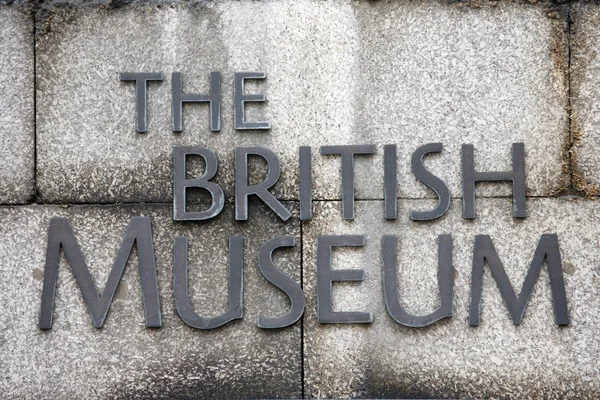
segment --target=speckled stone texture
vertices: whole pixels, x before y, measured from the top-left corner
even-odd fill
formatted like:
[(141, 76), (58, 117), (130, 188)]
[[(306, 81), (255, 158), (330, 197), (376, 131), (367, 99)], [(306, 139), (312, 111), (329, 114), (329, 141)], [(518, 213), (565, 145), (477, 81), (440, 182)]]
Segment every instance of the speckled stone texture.
[[(231, 207), (211, 223), (173, 223), (169, 205), (133, 206), (31, 206), (15, 208), (0, 208), (0, 257), (3, 261), (0, 266), (0, 340), (1, 368), (0, 391), (2, 399), (45, 398), (65, 399), (148, 398), (295, 398), (301, 396), (301, 352), (300, 323), (288, 328), (270, 331), (259, 329), (256, 324), (258, 316), (275, 316), (285, 313), (290, 304), (286, 296), (262, 277), (257, 264), (258, 249), (267, 240), (279, 235), (293, 235), (299, 238), (300, 228), (296, 217), (284, 224), (258, 207), (246, 224), (234, 224)], [(63, 256), (61, 262), (52, 331), (41, 331), (37, 329), (49, 219), (55, 215), (69, 218), (98, 287), (103, 287), (131, 216), (149, 216), (152, 222), (163, 322), (162, 329), (145, 328), (136, 252), (129, 262), (103, 328), (95, 329), (78, 288)], [(188, 327), (175, 313), (172, 289), (173, 236), (186, 235), (189, 240), (190, 295), (197, 312), (204, 316), (216, 316), (227, 309), (228, 236), (244, 235), (244, 318), (212, 331), (201, 331)], [(274, 253), (277, 265), (294, 279), (300, 281), (300, 245)]]
[(15, 204), (24, 203), (31, 199), (34, 193), (34, 62), (33, 20), (27, 11), (19, 7), (13, 6), (7, 6), (0, 3), (0, 190), (0, 203), (9, 204)]
[[(525, 142), (529, 195), (546, 196), (567, 183), (562, 167), (562, 148), (568, 132), (565, 33), (567, 20), (545, 3), (535, 5), (503, 2), (477, 7), (442, 2), (284, 1), (224, 1), (187, 5), (149, 4), (109, 9), (97, 6), (56, 9), (48, 20), (39, 21), (37, 61), (38, 81), (38, 186), (40, 199), (49, 202), (124, 202), (171, 201), (172, 147), (178, 145), (204, 145), (216, 151), (221, 165), (216, 181), (222, 184), (229, 199), (233, 192), (233, 146), (260, 145), (270, 148), (281, 158), (282, 176), (274, 191), (280, 199), (298, 199), (298, 146), (313, 146), (315, 199), (340, 199), (340, 157), (318, 155), (318, 146), (336, 144), (376, 144), (377, 155), (356, 157), (357, 198), (383, 199), (383, 144), (398, 144), (399, 197), (419, 198), (433, 195), (410, 174), (410, 155), (420, 146), (429, 142), (443, 142), (444, 154), (429, 156), (425, 164), (446, 181), (453, 197), (461, 197), (460, 145), (471, 142), (476, 148), (476, 167), (481, 170), (510, 170), (511, 142)], [(184, 132), (171, 132), (171, 72), (183, 72), (184, 92), (207, 93), (210, 71), (222, 72), (222, 131), (216, 134), (209, 131), (208, 105), (184, 105)], [(266, 120), (272, 123), (271, 131), (234, 131), (233, 126), (233, 71), (265, 71), (268, 79), (247, 85), (250, 92), (267, 94), (268, 104), (248, 106), (247, 117), (251, 121)], [(148, 84), (148, 133), (135, 133), (135, 84), (119, 82), (119, 72), (164, 72), (164, 82)], [(491, 184), (478, 188), (478, 196), (510, 196), (509, 185)], [(254, 175), (260, 179), (261, 166)]]
[(573, 181), (576, 187), (589, 195), (600, 195), (600, 109), (598, 105), (600, 101), (600, 54), (600, 4), (591, 2), (577, 2), (573, 5), (572, 18), (571, 61), (572, 129), (572, 139), (574, 146), (571, 161), (574, 174)]
[[(478, 199), (478, 220), (468, 221), (461, 219), (460, 201), (454, 201), (447, 215), (437, 222), (417, 223), (408, 220), (408, 211), (425, 201), (409, 200), (402, 202), (399, 221), (383, 220), (383, 204), (379, 201), (358, 202), (355, 222), (344, 221), (339, 217), (341, 206), (339, 202), (317, 202), (314, 220), (303, 225), (303, 247), (304, 289), (307, 296), (307, 311), (304, 319), (305, 393), (307, 397), (334, 398), (340, 397), (385, 398), (580, 398), (592, 399), (600, 397), (600, 324), (596, 311), (600, 306), (598, 294), (600, 255), (600, 203), (587, 200), (529, 199), (528, 218), (522, 221), (511, 218), (509, 199)], [(520, 326), (514, 326), (487, 266), (484, 278), (481, 326), (472, 328), (467, 323), (471, 276), (473, 241), (476, 234), (489, 234), (518, 294), (540, 237), (546, 233), (556, 233), (559, 238), (571, 324), (568, 328), (555, 325), (547, 268), (543, 267)], [(402, 304), (413, 314), (428, 314), (438, 306), (437, 289), (437, 234), (452, 234), (455, 276), (454, 317), (420, 329), (401, 327), (388, 316), (382, 291), (381, 270), (381, 237), (384, 233), (398, 235), (399, 288)], [(316, 323), (316, 239), (318, 235), (362, 234), (366, 236), (366, 247), (334, 250), (332, 268), (345, 269), (357, 268), (366, 270), (365, 281), (358, 283), (335, 283), (333, 290), (334, 311), (370, 311), (375, 315), (372, 325), (329, 325)]]

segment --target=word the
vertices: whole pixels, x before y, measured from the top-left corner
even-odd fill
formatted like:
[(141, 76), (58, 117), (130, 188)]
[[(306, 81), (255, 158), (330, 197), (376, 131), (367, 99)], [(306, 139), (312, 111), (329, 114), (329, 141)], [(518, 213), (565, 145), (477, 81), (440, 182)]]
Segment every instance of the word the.
[[(183, 131), (183, 103), (209, 103), (210, 111), (210, 131), (221, 131), (221, 72), (210, 72), (210, 94), (189, 94), (183, 93), (182, 73), (175, 71), (172, 75), (172, 131), (177, 132)], [(245, 80), (252, 79), (264, 79), (267, 75), (263, 72), (234, 72), (234, 127), (238, 130), (253, 130), (270, 129), (270, 122), (247, 122), (244, 118), (244, 104), (248, 102), (265, 102), (267, 97), (263, 94), (246, 94), (244, 87)], [(136, 131), (142, 133), (147, 132), (147, 87), (148, 81), (163, 81), (163, 72), (154, 73), (120, 73), (120, 81), (136, 81)]]

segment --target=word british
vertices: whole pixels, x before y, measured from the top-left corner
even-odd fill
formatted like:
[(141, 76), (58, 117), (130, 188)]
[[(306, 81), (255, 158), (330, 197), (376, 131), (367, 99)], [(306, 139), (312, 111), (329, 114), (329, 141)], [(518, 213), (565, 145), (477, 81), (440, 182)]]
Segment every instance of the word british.
[[(151, 222), (148, 217), (133, 217), (130, 221), (101, 297), (98, 293), (70, 223), (64, 218), (53, 218), (50, 223), (39, 329), (51, 329), (61, 246), (65, 253), (96, 328), (102, 327), (134, 243), (137, 245), (143, 300), (147, 327), (162, 327)], [(521, 291), (517, 297), (489, 235), (476, 235), (474, 241), (469, 320), (471, 326), (479, 326), (484, 264), (488, 264), (514, 323), (520, 323), (545, 259), (549, 272), (556, 324), (568, 326), (569, 320), (559, 244), (556, 234), (545, 234), (540, 239)], [(243, 237), (233, 235), (229, 240), (229, 310), (216, 317), (202, 317), (193, 310), (188, 291), (188, 243), (186, 237), (175, 237), (174, 242), (173, 287), (177, 312), (185, 323), (197, 329), (214, 329), (243, 316)], [(452, 235), (438, 235), (438, 281), (441, 307), (428, 315), (416, 316), (405, 311), (398, 296), (397, 277), (397, 237), (387, 235), (382, 237), (383, 289), (388, 314), (399, 324), (411, 327), (423, 327), (453, 315), (453, 292), (454, 280), (452, 260)], [(337, 247), (361, 247), (365, 245), (365, 237), (361, 235), (319, 236), (317, 240), (317, 309), (319, 323), (371, 323), (374, 319), (370, 312), (332, 311), (332, 282), (364, 281), (364, 269), (331, 269), (332, 250)], [(305, 306), (305, 297), (300, 285), (274, 265), (272, 255), (275, 250), (296, 245), (294, 236), (281, 236), (268, 241), (259, 249), (258, 260), (259, 268), (264, 277), (289, 297), (292, 306), (285, 315), (278, 317), (260, 317), (257, 325), (262, 328), (282, 328), (292, 325), (302, 317)]]
[[(210, 180), (216, 175), (218, 167), (217, 157), (210, 149), (196, 146), (174, 148), (173, 154), (174, 174), (173, 178), (174, 200), (174, 219), (180, 221), (204, 220), (214, 218), (222, 211), (225, 200), (222, 188)], [(280, 163), (278, 157), (269, 149), (262, 147), (235, 147), (235, 220), (248, 220), (248, 197), (255, 194), (266, 204), (284, 221), (291, 217), (291, 212), (268, 191), (278, 181), (280, 174)], [(511, 181), (513, 188), (513, 215), (517, 218), (526, 218), (525, 152), (523, 143), (513, 143), (512, 148), (512, 171), (492, 172), (475, 172), (473, 144), (462, 144), (463, 205), (463, 218), (468, 219), (475, 219), (475, 183), (485, 181)], [(435, 192), (439, 199), (437, 208), (427, 211), (411, 211), (411, 219), (420, 221), (437, 219), (446, 213), (450, 205), (450, 193), (446, 184), (438, 177), (427, 170), (423, 164), (423, 158), (428, 154), (441, 152), (443, 148), (442, 143), (430, 143), (418, 148), (413, 154), (411, 159), (412, 171), (416, 178)], [(370, 155), (375, 153), (375, 145), (320, 146), (320, 154), (341, 156), (342, 191), (343, 219), (354, 219), (354, 157), (361, 155)], [(397, 219), (397, 167), (396, 144), (384, 145), (384, 184), (385, 218), (389, 220)], [(312, 147), (302, 146), (299, 150), (299, 188), (300, 220), (312, 220)], [(208, 191), (212, 199), (211, 206), (205, 211), (187, 212), (186, 193), (187, 188), (200, 188)], [(268, 172), (266, 177), (260, 184), (248, 185), (248, 160), (250, 155), (262, 157), (267, 162)], [(186, 179), (186, 158), (191, 155), (201, 156), (206, 164), (204, 173), (200, 178)]]

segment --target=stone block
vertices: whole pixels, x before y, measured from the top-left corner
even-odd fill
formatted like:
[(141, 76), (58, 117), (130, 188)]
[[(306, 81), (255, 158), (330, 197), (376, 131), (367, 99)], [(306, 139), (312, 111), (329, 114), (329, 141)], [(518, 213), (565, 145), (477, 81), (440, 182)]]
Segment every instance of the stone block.
[(32, 199), (34, 192), (34, 142), (34, 59), (33, 20), (27, 11), (17, 6), (0, 5), (0, 74), (0, 203), (9, 204), (15, 204), (24, 203)]
[[(305, 393), (307, 397), (343, 398), (596, 398), (600, 395), (599, 356), (597, 334), (600, 328), (596, 310), (600, 307), (598, 293), (600, 256), (598, 202), (586, 200), (533, 199), (528, 201), (528, 219), (522, 220), (512, 219), (510, 199), (478, 199), (479, 217), (472, 222), (461, 218), (460, 201), (454, 201), (447, 215), (438, 221), (418, 223), (408, 220), (408, 211), (424, 204), (428, 200), (408, 200), (402, 202), (399, 221), (383, 220), (383, 205), (381, 201), (362, 201), (357, 203), (357, 218), (352, 222), (342, 220), (340, 202), (318, 202), (314, 219), (303, 226), (303, 275), (307, 306), (304, 321)], [(515, 290), (519, 293), (540, 237), (548, 233), (557, 233), (559, 241), (571, 324), (567, 327), (555, 325), (548, 270), (544, 264), (520, 325), (514, 325), (489, 269), (485, 266), (480, 327), (470, 327), (468, 322), (474, 237), (479, 233), (490, 236)], [(453, 243), (454, 291), (454, 315), (424, 328), (410, 328), (399, 325), (387, 314), (382, 285), (381, 239), (383, 234), (398, 235), (398, 284), (401, 303), (410, 314), (425, 315), (439, 307), (437, 272), (437, 234), (451, 234)], [(357, 235), (366, 236), (366, 245), (362, 248), (338, 248), (333, 251), (332, 269), (364, 269), (366, 278), (361, 283), (333, 283), (333, 311), (365, 311), (374, 313), (373, 324), (316, 324), (316, 238), (321, 235)]]
[[(284, 314), (289, 304), (286, 295), (268, 282), (260, 273), (257, 262), (257, 251), (264, 242), (278, 235), (293, 235), (299, 238), (300, 229), (297, 216), (285, 224), (258, 208), (246, 224), (234, 223), (230, 207), (212, 222), (197, 224), (173, 223), (168, 205), (134, 205), (130, 206), (29, 206), (16, 208), (0, 207), (1, 228), (0, 300), (3, 310), (0, 314), (0, 347), (2, 376), (0, 390), (4, 399), (31, 398), (162, 398), (296, 398), (301, 396), (301, 322), (284, 329), (264, 330), (255, 325), (259, 316), (271, 317)], [(61, 256), (52, 330), (42, 331), (38, 328), (49, 219), (57, 216), (69, 218), (97, 286), (102, 291), (130, 218), (134, 216), (148, 216), (152, 221), (157, 270), (163, 321), (162, 329), (146, 328), (136, 250), (130, 258), (103, 327), (95, 328), (65, 257)], [(244, 317), (210, 331), (197, 330), (187, 326), (176, 313), (173, 294), (173, 237), (183, 235), (189, 238), (189, 288), (192, 305), (200, 316), (217, 316), (228, 309), (228, 236), (244, 235)], [(275, 263), (296, 281), (300, 282), (300, 254), (299, 239), (297, 248), (278, 250), (275, 254)]]
[(582, 191), (587, 195), (600, 195), (600, 161), (598, 155), (600, 147), (600, 112), (598, 105), (600, 98), (600, 59), (599, 55), (600, 45), (600, 6), (591, 2), (578, 2), (573, 4), (571, 44), (571, 70), (572, 136), (573, 149), (571, 157), (571, 165), (573, 173), (573, 183), (576, 188)]
[[(566, 75), (566, 19), (560, 13), (550, 12), (546, 3), (534, 5), (503, 2), (478, 8), (441, 2), (354, 2), (347, 0), (325, 2), (304, 0), (271, 2), (237, 1), (191, 4), (144, 4), (110, 9), (94, 6), (57, 9), (38, 36), (38, 189), (43, 202), (159, 202), (171, 200), (172, 146), (200, 144), (216, 151), (221, 167), (215, 181), (223, 185), (229, 198), (233, 195), (233, 146), (256, 145), (271, 148), (281, 159), (282, 175), (274, 190), (279, 199), (298, 199), (298, 146), (313, 146), (315, 199), (340, 199), (340, 157), (318, 155), (320, 145), (376, 144), (376, 155), (356, 157), (356, 197), (367, 199), (383, 199), (383, 144), (398, 144), (399, 197), (410, 198), (432, 197), (431, 193), (410, 174), (410, 155), (422, 144), (442, 141), (445, 153), (428, 157), (426, 165), (446, 181), (454, 198), (461, 196), (460, 149), (464, 142), (476, 146), (476, 167), (481, 170), (508, 170), (511, 166), (511, 143), (525, 142), (529, 195), (544, 196), (565, 185), (562, 148), (568, 131)], [(222, 72), (222, 131), (210, 133), (208, 105), (184, 105), (182, 133), (171, 132), (171, 73), (182, 72), (185, 93), (208, 93), (210, 71)], [(233, 73), (237, 71), (265, 71), (267, 79), (248, 83), (247, 91), (267, 94), (267, 104), (248, 104), (247, 120), (271, 122), (270, 131), (240, 131), (233, 129)], [(119, 72), (163, 72), (165, 80), (148, 84), (148, 133), (135, 132), (135, 84), (119, 82)], [(510, 186), (492, 183), (477, 190), (480, 196), (509, 196)], [(258, 165), (252, 179), (259, 179), (265, 165)]]

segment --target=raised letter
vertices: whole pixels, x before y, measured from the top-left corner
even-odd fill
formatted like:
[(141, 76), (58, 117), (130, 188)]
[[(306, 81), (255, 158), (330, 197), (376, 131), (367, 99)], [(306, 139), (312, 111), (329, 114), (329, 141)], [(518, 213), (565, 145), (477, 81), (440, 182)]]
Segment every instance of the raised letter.
[(265, 79), (267, 75), (263, 72), (234, 72), (234, 125), (236, 130), (265, 129), (270, 129), (272, 125), (268, 122), (249, 122), (245, 121), (245, 113), (244, 106), (246, 102), (266, 102), (266, 95), (262, 94), (245, 94), (244, 81), (247, 79)]
[(276, 267), (273, 262), (272, 257), (273, 250), (283, 247), (295, 247), (295, 236), (282, 236), (270, 240), (261, 247), (258, 258), (260, 270), (265, 278), (284, 292), (290, 299), (291, 305), (289, 311), (281, 317), (267, 318), (260, 317), (257, 325), (261, 328), (281, 328), (289, 326), (297, 322), (301, 317), (304, 311), (305, 305), (305, 297), (300, 285)]
[(319, 236), (317, 239), (317, 297), (318, 323), (372, 323), (373, 319), (372, 313), (368, 312), (334, 312), (332, 309), (332, 282), (353, 281), (364, 281), (364, 270), (360, 269), (351, 269), (345, 270), (331, 269), (331, 256), (333, 247), (353, 246), (364, 246), (365, 240), (364, 236), (352, 235), (346, 236)]
[(354, 219), (354, 155), (366, 155), (375, 153), (375, 145), (340, 145), (338, 146), (321, 146), (320, 151), (321, 155), (341, 155), (342, 159), (342, 197), (343, 219)]
[[(292, 215), (268, 190), (276, 183), (279, 178), (280, 172), (280, 165), (279, 160), (273, 152), (265, 148), (256, 146), (258, 147), (235, 147), (235, 208), (236, 220), (248, 220), (248, 195), (256, 195), (260, 198), (285, 222)], [(248, 155), (257, 155), (262, 157), (267, 161), (268, 171), (267, 176), (264, 181), (256, 185), (248, 186)]]
[(476, 172), (474, 169), (474, 154), (473, 145), (469, 144), (463, 144), (462, 149), (463, 198), (463, 218), (468, 219), (473, 219), (476, 217), (475, 210), (475, 183), (483, 181), (512, 181), (513, 185), (513, 215), (517, 218), (526, 218), (526, 206), (525, 202), (526, 196), (525, 171), (525, 156), (523, 143), (513, 143), (512, 148), (512, 160), (513, 170), (505, 172)]
[(393, 220), (397, 219), (397, 158), (396, 145), (384, 145), (384, 189), (385, 211), (385, 218), (389, 220)]
[(229, 270), (229, 307), (228, 311), (221, 315), (216, 317), (202, 317), (194, 312), (190, 300), (188, 290), (188, 242), (186, 237), (175, 237), (174, 244), (174, 293), (176, 309), (179, 315), (185, 323), (194, 328), (204, 330), (217, 328), (235, 319), (241, 319), (243, 316), (243, 237), (235, 236), (229, 237), (229, 251), (230, 255)]
[(441, 153), (443, 149), (442, 143), (429, 143), (419, 148), (413, 153), (411, 161), (412, 170), (417, 180), (423, 183), (432, 189), (438, 195), (439, 199), (438, 205), (435, 209), (428, 211), (411, 211), (410, 218), (413, 220), (431, 220), (442, 217), (447, 211), (450, 205), (450, 193), (448, 188), (444, 182), (427, 170), (423, 164), (423, 157), (430, 153)]
[(163, 75), (161, 71), (160, 73), (120, 73), (120, 81), (136, 81), (136, 132), (143, 133), (147, 131), (147, 81), (163, 81)]
[(514, 324), (519, 325), (521, 321), (534, 286), (545, 259), (547, 259), (548, 268), (555, 314), (555, 322), (559, 325), (569, 325), (569, 318), (558, 238), (556, 234), (543, 234), (540, 240), (518, 298), (499, 258), (491, 239), (488, 235), (477, 235), (475, 239), (473, 257), (471, 297), (469, 323), (472, 327), (480, 324), (480, 313), (483, 279), (483, 271), (486, 260), (509, 311)]
[(386, 305), (389, 314), (395, 321), (402, 325), (410, 327), (422, 327), (430, 325), (441, 319), (452, 316), (453, 308), (453, 290), (454, 278), (452, 262), (452, 240), (451, 235), (438, 235), (438, 283), (440, 298), (440, 307), (430, 314), (423, 316), (417, 316), (407, 313), (401, 304), (398, 296), (397, 277), (397, 269), (396, 236), (384, 235), (382, 239), (383, 267), (383, 286)]
[(301, 146), (299, 150), (299, 167), (300, 191), (299, 195), (300, 205), (300, 220), (311, 220), (312, 218), (312, 154), (310, 146)]
[[(213, 182), (209, 182), (216, 174), (218, 167), (217, 159), (214, 153), (209, 149), (197, 146), (192, 146), (188, 147), (175, 147), (173, 151), (174, 173), (174, 179), (173, 183), (174, 197), (173, 207), (174, 213), (174, 220), (180, 221), (189, 220), (206, 220), (215, 217), (222, 211), (224, 204), (224, 193), (220, 186)], [(197, 187), (205, 189), (210, 193), (212, 200), (211, 206), (207, 210), (199, 212), (187, 212), (186, 191), (188, 187)], [(203, 158), (206, 166), (204, 174), (201, 177), (193, 179), (186, 179), (186, 156), (191, 154), (199, 156)]]
[(172, 72), (172, 130), (175, 132), (181, 132), (183, 129), (182, 115), (183, 111), (183, 103), (201, 103), (208, 102), (210, 107), (210, 131), (220, 131), (220, 107), (221, 99), (220, 76), (220, 72), (210, 72), (210, 93), (205, 95), (197, 94), (184, 94), (183, 89), (182, 74), (179, 72)]
[(74, 233), (69, 221), (65, 218), (52, 218), (49, 227), (47, 253), (44, 277), (39, 328), (44, 330), (52, 328), (54, 302), (61, 246), (65, 254), (96, 328), (101, 328), (106, 317), (126, 264), (135, 242), (137, 247), (144, 308), (147, 327), (162, 327), (161, 319), (160, 306), (152, 237), (152, 229), (149, 217), (132, 217), (127, 228), (122, 242), (101, 296), (98, 296), (98, 292)]

